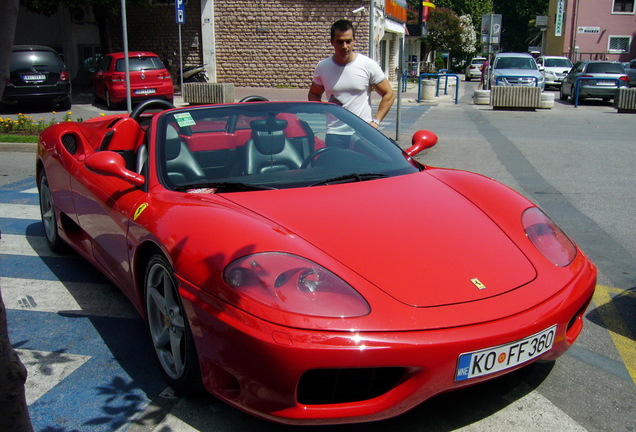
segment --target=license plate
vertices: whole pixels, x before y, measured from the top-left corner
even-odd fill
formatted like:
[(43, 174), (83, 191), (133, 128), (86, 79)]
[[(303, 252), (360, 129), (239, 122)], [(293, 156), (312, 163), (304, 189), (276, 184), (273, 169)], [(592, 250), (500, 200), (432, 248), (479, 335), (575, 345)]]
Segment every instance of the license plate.
[(153, 89), (138, 89), (140, 90), (136, 90), (133, 92), (137, 95), (142, 95), (155, 94), (157, 90)]
[(616, 84), (614, 81), (608, 80), (598, 80), (596, 81), (597, 85), (605, 85), (616, 86)]
[(41, 81), (46, 79), (46, 76), (43, 74), (35, 74), (33, 75), (23, 75), (23, 77), (22, 77), (24, 81)]
[(552, 347), (554, 342), (557, 325), (554, 326), (526, 338), (507, 344), (462, 354), (459, 357), (455, 380), (458, 381), (474, 378), (509, 369), (533, 359), (549, 351)]

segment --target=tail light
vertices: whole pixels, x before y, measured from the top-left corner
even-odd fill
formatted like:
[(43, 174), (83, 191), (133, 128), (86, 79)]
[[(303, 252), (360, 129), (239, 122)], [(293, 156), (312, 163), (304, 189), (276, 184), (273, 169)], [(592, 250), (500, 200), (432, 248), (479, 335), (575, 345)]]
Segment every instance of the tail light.
[(114, 82), (124, 82), (125, 80), (125, 74), (113, 74), (111, 77), (111, 81)]
[(160, 79), (170, 79), (171, 77), (169, 72), (165, 71), (158, 74), (157, 78)]
[(629, 82), (629, 77), (625, 75), (623, 75), (619, 77), (619, 80), (623, 82)]
[(62, 71), (59, 76), (58, 81), (59, 82), (65, 82), (69, 81), (69, 75), (68, 71)]

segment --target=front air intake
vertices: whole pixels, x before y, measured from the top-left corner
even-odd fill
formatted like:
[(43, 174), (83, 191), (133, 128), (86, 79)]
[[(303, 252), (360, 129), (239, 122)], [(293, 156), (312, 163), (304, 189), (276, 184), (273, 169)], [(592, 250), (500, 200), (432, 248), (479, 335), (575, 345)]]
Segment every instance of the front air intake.
[(354, 402), (375, 398), (389, 391), (400, 383), (405, 374), (405, 369), (400, 367), (386, 367), (382, 368), (321, 369), (310, 370), (304, 373), (299, 381), (297, 398), (299, 403), (306, 405), (318, 405)]

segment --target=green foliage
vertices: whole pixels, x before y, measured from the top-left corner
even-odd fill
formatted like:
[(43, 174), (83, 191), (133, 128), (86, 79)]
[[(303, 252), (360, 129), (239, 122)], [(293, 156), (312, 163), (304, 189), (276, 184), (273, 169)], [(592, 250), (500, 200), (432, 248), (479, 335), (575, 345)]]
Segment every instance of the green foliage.
[(513, 52), (525, 52), (528, 48), (528, 40), (531, 40), (531, 29), (529, 26), (529, 21), (535, 19), (537, 15), (546, 15), (548, 10), (549, 0), (518, 0), (514, 1), (504, 0), (493, 0), (495, 9), (495, 13), (502, 15), (502, 31), (501, 42), (502, 50)]
[(430, 12), (428, 26), (428, 34), (424, 41), (426, 45), (430, 50), (441, 51), (453, 51), (458, 49), (462, 43), (462, 31), (459, 18), (452, 10), (444, 8), (438, 8)]
[[(6, 135), (27, 136), (36, 136), (45, 129), (50, 126), (58, 122), (54, 119), (47, 121), (41, 118), (37, 121), (33, 117), (20, 113), (19, 113), (16, 119), (8, 118), (0, 118), (0, 134)], [(62, 116), (62, 121), (73, 121), (71, 118), (73, 112), (69, 111)], [(83, 122), (83, 118), (78, 118), (74, 121)], [(17, 141), (9, 141), (13, 143)]]

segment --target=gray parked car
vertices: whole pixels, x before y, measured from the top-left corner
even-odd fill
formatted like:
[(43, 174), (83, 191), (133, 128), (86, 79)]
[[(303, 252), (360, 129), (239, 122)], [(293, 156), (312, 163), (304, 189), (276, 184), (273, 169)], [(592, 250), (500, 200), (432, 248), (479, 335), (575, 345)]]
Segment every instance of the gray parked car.
[(539, 87), (543, 90), (545, 86), (545, 78), (541, 70), (534, 59), (530, 54), (522, 53), (500, 53), (495, 56), (493, 62), (490, 77), (490, 81), (491, 87), (498, 86), (522, 86)]
[(628, 62), (626, 66), (624, 65), (625, 66), (625, 70), (629, 78), (629, 83), (630, 87), (636, 87), (636, 59), (633, 59), (629, 62)]
[(577, 79), (582, 77), (586, 79), (580, 81), (580, 89), (579, 98), (602, 98), (605, 102), (613, 99), (619, 87), (629, 87), (629, 79), (622, 64), (618, 62), (608, 61), (579, 61), (574, 66), (570, 72), (564, 79), (560, 91), (560, 100), (566, 100), (570, 97), (574, 97)]

